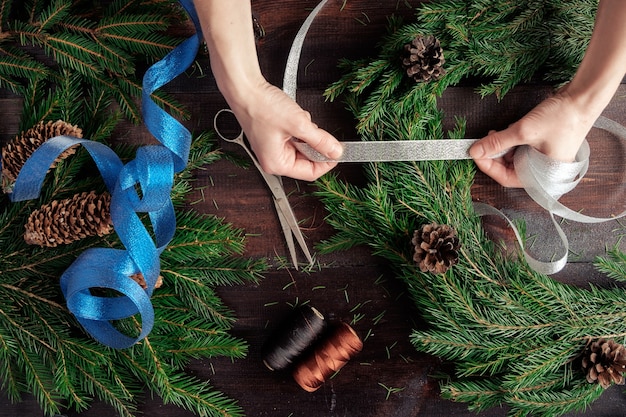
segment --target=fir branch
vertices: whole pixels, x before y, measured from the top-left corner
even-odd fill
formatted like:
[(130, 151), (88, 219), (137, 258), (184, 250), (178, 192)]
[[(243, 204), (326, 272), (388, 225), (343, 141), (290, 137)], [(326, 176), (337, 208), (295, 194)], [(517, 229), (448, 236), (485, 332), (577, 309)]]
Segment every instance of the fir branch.
[[(205, 383), (184, 374), (190, 360), (219, 356), (241, 359), (247, 352), (247, 343), (229, 334), (235, 317), (215, 292), (216, 286), (256, 282), (266, 267), (264, 261), (242, 259), (239, 255), (244, 249), (244, 233), (213, 217), (181, 210), (177, 212), (177, 233), (172, 245), (162, 256), (163, 286), (156, 290), (152, 300), (157, 319), (149, 340), (149, 355), (145, 354), (148, 347), (141, 343), (130, 349), (133, 355), (111, 349), (103, 349), (83, 334), (78, 324), (62, 303), (57, 278), (83, 250), (95, 246), (116, 247), (119, 243), (115, 235), (80, 240), (70, 245), (44, 249), (29, 247), (22, 238), (24, 224), (33, 208), (45, 202), (82, 191), (103, 188), (101, 177), (84, 174), (94, 172), (89, 154), (80, 148), (75, 154), (59, 163), (46, 178), (42, 195), (38, 200), (11, 204), (4, 195), (0, 203), (0, 242), (4, 245), (0, 258), (0, 349), (0, 376), (4, 387), (11, 399), (18, 401), (23, 392), (32, 392), (46, 414), (60, 413), (66, 407), (84, 411), (95, 398), (111, 405), (120, 416), (130, 417), (135, 414), (137, 403), (146, 388), (170, 402), (186, 408), (201, 416), (241, 415), (241, 410), (234, 402)], [(49, 97), (43, 89), (30, 87), (24, 109), (35, 109), (29, 116), (36, 120), (42, 117), (69, 117), (68, 123), (82, 124), (84, 136), (103, 140), (119, 120), (119, 114), (108, 109), (112, 96), (96, 88), (87, 96), (76, 94), (83, 89), (78, 75), (62, 71), (60, 81)], [(193, 142), (189, 166), (175, 178), (179, 194), (174, 197), (181, 205), (193, 179), (191, 171), (218, 159), (221, 154), (213, 149), (213, 134), (203, 133)], [(140, 327), (135, 317), (116, 323), (122, 331), (135, 332)], [(128, 159), (136, 150), (127, 146), (117, 149), (121, 158)]]
[[(411, 333), (411, 341), (417, 349), (452, 361), (456, 373), (441, 384), (443, 397), (468, 403), (471, 410), (482, 410), (503, 404), (510, 407), (512, 416), (555, 416), (585, 407), (602, 392), (598, 386), (587, 383), (577, 361), (589, 339), (604, 337), (624, 340), (624, 289), (573, 288), (531, 271), (523, 260), (505, 259), (486, 236), (472, 208), (471, 187), (475, 170), (469, 161), (434, 161), (365, 164), (366, 185), (357, 188), (329, 174), (318, 181), (318, 193), (329, 213), (327, 222), (337, 230), (335, 235), (321, 244), (323, 252), (341, 250), (357, 245), (367, 245), (373, 253), (385, 258), (403, 281), (428, 327)], [(384, 140), (442, 138), (443, 113), (437, 108), (437, 99), (447, 87), (473, 77), (481, 82), (478, 93), (502, 96), (520, 83), (541, 76), (537, 71), (545, 69), (548, 79), (555, 80), (557, 75), (570, 74), (580, 60), (581, 40), (587, 36), (593, 24), (594, 7), (586, 0), (581, 0), (581, 7), (531, 0), (515, 3), (510, 2), (443, 0), (420, 4), (416, 22), (403, 25), (390, 19), (390, 28), (371, 61), (341, 61), (345, 74), (328, 88), (326, 98), (337, 99), (340, 94), (355, 117), (358, 132), (363, 140)], [(411, 238), (414, 230), (429, 222), (454, 226), (462, 243), (457, 264), (441, 276), (422, 273), (412, 261)], [(441, 42), (446, 59), (447, 74), (436, 82), (418, 84), (403, 82), (398, 60), (402, 47), (418, 34), (434, 34)], [(598, 267), (616, 280), (624, 280), (626, 257), (615, 250), (609, 259), (597, 260)], [(582, 27), (568, 37), (565, 30), (553, 29), (570, 18)], [(465, 124), (459, 119), (449, 137), (463, 137)]]
[(127, 51), (138, 52), (147, 56), (159, 56), (172, 50), (175, 44), (172, 38), (164, 35), (160, 32), (168, 28), (168, 22), (165, 17), (152, 14), (123, 16), (118, 17), (103, 19), (95, 30), (102, 45), (107, 45), (109, 42)]
[(469, 403), (470, 410), (478, 412), (497, 406), (503, 402), (504, 396), (500, 386), (501, 382), (499, 378), (495, 377), (488, 380), (469, 381), (453, 382), (446, 384), (441, 387), (441, 392), (442, 398), (452, 400), (458, 402)]
[(8, 17), (9, 16), (11, 12), (12, 0), (0, 0), (0, 40), (3, 36), (3, 30), (6, 26)]
[(164, 403), (171, 403), (195, 412), (199, 417), (237, 417), (242, 415), (242, 410), (230, 399), (215, 391), (206, 383), (201, 382), (197, 379), (174, 372), (167, 363), (161, 363), (149, 344), (149, 338), (145, 338), (141, 345), (145, 347), (144, 353), (154, 361), (151, 365), (156, 365), (156, 369), (151, 367), (147, 367), (142, 363), (138, 362), (135, 356), (130, 355), (124, 351), (120, 351), (120, 358), (127, 363), (127, 367), (133, 370), (137, 378), (143, 381), (153, 392), (158, 393)]
[(50, 414), (57, 414), (61, 410), (59, 402), (60, 398), (55, 396), (55, 392), (52, 388), (52, 382), (47, 376), (45, 371), (46, 367), (42, 360), (41, 356), (25, 349), (23, 345), (19, 344), (17, 351), (17, 363), (23, 370), (25, 377), (25, 384), (37, 401), (44, 412)]
[(2, 70), (1, 70), (5, 77), (19, 77), (31, 79), (45, 78), (49, 72), (45, 66), (38, 62), (16, 51), (12, 51), (8, 48), (0, 50), (0, 66), (2, 66)]
[(626, 282), (626, 254), (622, 252), (616, 247), (613, 247), (608, 253), (606, 257), (597, 257), (595, 261), (596, 268), (601, 272), (605, 274), (609, 277), (617, 281)]
[(576, 385), (560, 391), (526, 391), (518, 393), (513, 393), (507, 397), (507, 402), (511, 404), (511, 413), (516, 413), (519, 415), (527, 415), (529, 409), (534, 410), (540, 410), (535, 415), (542, 417), (548, 417), (573, 412), (581, 412), (586, 408), (601, 395), (602, 391), (601, 387), (583, 382)]
[[(94, 92), (97, 96), (104, 92), (119, 101), (120, 106), (126, 117), (135, 122), (141, 119), (136, 103), (141, 93), (141, 84), (138, 80), (137, 68), (140, 64), (154, 62), (172, 49), (180, 40), (164, 33), (180, 15), (175, 14), (167, 1), (159, 1), (148, 4), (134, 1), (119, 4), (115, 2), (104, 9), (94, 8), (85, 1), (54, 0), (34, 3), (30, 9), (26, 3), (13, 2), (2, 7), (11, 8), (13, 19), (7, 20), (0, 33), (0, 86), (21, 94), (30, 89), (31, 84), (43, 79), (50, 80), (45, 87), (49, 88), (61, 77), (60, 73), (67, 70), (80, 73), (87, 90), (97, 88)], [(171, 109), (176, 117), (187, 114), (177, 102), (159, 92), (157, 99), (163, 106)], [(126, 10), (115, 14), (111, 10)], [(97, 15), (99, 9), (104, 15)]]
[(39, 33), (43, 32), (67, 18), (71, 4), (71, 2), (67, 0), (55, 0), (49, 5), (45, 11), (41, 13), (40, 20), (38, 24), (39, 28), (38, 31)]

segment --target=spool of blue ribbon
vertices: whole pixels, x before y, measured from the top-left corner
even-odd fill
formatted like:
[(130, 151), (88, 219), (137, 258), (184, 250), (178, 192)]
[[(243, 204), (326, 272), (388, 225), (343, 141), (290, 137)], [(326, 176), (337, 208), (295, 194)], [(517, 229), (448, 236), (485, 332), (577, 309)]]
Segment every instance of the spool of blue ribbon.
[[(11, 198), (13, 202), (38, 198), (47, 171), (57, 157), (70, 147), (80, 145), (87, 150), (95, 162), (111, 195), (111, 220), (125, 249), (94, 248), (83, 252), (62, 275), (60, 285), (70, 311), (94, 339), (113, 348), (127, 348), (146, 337), (154, 326), (154, 312), (150, 299), (160, 271), (160, 255), (174, 236), (176, 221), (171, 196), (174, 174), (183, 170), (187, 163), (191, 142), (191, 133), (179, 122), (158, 106), (150, 97), (153, 93), (185, 71), (194, 62), (202, 37), (199, 21), (191, 0), (179, 0), (193, 22), (197, 32), (148, 69), (143, 79), (142, 112), (145, 125), (161, 145), (141, 146), (137, 151), (135, 159), (124, 165), (112, 149), (100, 143), (66, 136), (52, 138), (39, 147), (27, 161), (17, 177)], [(121, 333), (113, 322), (139, 314), (141, 321), (141, 330), (138, 336), (131, 336)], [(93, 289), (114, 290), (119, 296), (110, 297), (94, 295)], [(140, 272), (148, 285), (145, 290), (129, 277)], [(143, 223), (138, 213), (147, 213), (153, 232), (152, 236)]]

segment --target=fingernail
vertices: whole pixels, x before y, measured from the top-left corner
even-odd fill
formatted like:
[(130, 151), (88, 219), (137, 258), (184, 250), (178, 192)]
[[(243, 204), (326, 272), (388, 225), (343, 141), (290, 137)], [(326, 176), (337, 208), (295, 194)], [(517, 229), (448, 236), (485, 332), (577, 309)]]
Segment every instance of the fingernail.
[(330, 150), (327, 155), (328, 158), (333, 159), (338, 159), (342, 156), (343, 152), (343, 147), (338, 143), (337, 143), (333, 145), (333, 146)]
[(471, 157), (477, 159), (482, 158), (485, 156), (486, 152), (483, 145), (479, 143), (475, 143), (470, 149), (470, 153), (469, 151)]

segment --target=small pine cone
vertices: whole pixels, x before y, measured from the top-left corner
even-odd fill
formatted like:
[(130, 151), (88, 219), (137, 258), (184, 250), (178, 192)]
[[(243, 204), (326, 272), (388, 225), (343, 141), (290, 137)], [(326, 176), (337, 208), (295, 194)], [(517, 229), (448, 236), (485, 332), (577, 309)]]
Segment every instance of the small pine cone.
[(438, 79), (446, 73), (443, 67), (445, 61), (440, 43), (432, 34), (428, 36), (418, 36), (409, 43), (404, 46), (404, 52), (402, 58), (402, 65), (405, 70), (408, 77), (412, 78), (417, 82), (426, 82)]
[(625, 381), (623, 373), (626, 372), (626, 348), (612, 340), (608, 340), (601, 338), (587, 345), (582, 360), (582, 368), (586, 375), (586, 378), (589, 383), (598, 383), (605, 389), (609, 387), (612, 382), (619, 385), (623, 385)]
[(414, 232), (412, 242), (415, 247), (414, 257), (413, 258), (420, 268), (421, 272), (429, 272), (439, 274), (443, 274), (452, 266), (458, 262), (458, 251), (460, 247), (460, 243), (455, 231), (451, 226), (432, 223), (423, 226)]
[(70, 198), (62, 200), (55, 200), (32, 212), (26, 224), (24, 238), (26, 243), (46, 247), (55, 247), (62, 244), (68, 244), (89, 236), (103, 236), (113, 231), (110, 215), (110, 202), (111, 198), (109, 193), (97, 194), (93, 191), (80, 193)]
[[(140, 272), (130, 276), (130, 278), (136, 282), (145, 290), (148, 288), (147, 284), (143, 275), (141, 272)], [(155, 284), (155, 289), (160, 288), (163, 284), (163, 276), (159, 275)]]
[[(31, 156), (34, 151), (46, 141), (53, 137), (63, 135), (82, 138), (82, 129), (60, 120), (55, 122), (41, 122), (32, 128), (18, 135), (11, 141), (2, 148), (2, 188), (5, 193), (10, 193), (16, 178), (27, 159)], [(70, 148), (63, 153), (53, 164), (49, 169), (53, 169), (59, 161), (74, 153), (74, 148)]]

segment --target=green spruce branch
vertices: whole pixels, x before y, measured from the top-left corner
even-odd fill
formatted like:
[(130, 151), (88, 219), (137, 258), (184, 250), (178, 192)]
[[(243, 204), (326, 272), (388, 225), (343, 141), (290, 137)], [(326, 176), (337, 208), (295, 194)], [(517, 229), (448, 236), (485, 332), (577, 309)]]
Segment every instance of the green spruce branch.
[[(88, 337), (67, 309), (59, 287), (59, 277), (81, 252), (92, 247), (122, 248), (115, 234), (103, 238), (93, 237), (55, 248), (41, 248), (27, 245), (23, 238), (24, 226), (30, 213), (43, 204), (89, 190), (104, 191), (104, 184), (88, 153), (80, 148), (47, 175), (41, 196), (35, 200), (11, 204), (6, 195), (0, 196), (0, 377), (4, 393), (17, 403), (26, 392), (32, 394), (46, 415), (60, 414), (67, 409), (82, 411), (88, 409), (95, 399), (108, 403), (119, 416), (134, 417), (146, 390), (164, 401), (189, 410), (200, 416), (241, 416), (243, 411), (236, 401), (217, 391), (208, 383), (188, 374), (186, 370), (191, 360), (217, 357), (242, 358), (247, 354), (247, 342), (230, 334), (235, 318), (234, 312), (224, 305), (216, 291), (219, 286), (257, 282), (266, 268), (264, 262), (241, 257), (246, 240), (243, 232), (212, 216), (199, 214), (185, 208), (186, 197), (192, 188), (193, 172), (221, 158), (222, 153), (214, 147), (214, 134), (207, 132), (194, 136), (186, 169), (176, 176), (172, 196), (177, 209), (177, 228), (174, 239), (161, 256), (163, 285), (154, 292), (155, 325), (149, 337), (127, 350), (106, 349)], [(29, 84), (24, 101), (22, 124), (61, 119), (81, 127), (85, 137), (105, 143), (121, 118), (120, 112), (111, 107), (114, 98), (93, 86), (85, 93), (82, 75), (62, 69), (52, 89), (44, 80), (36, 80)], [(122, 331), (137, 335), (141, 326), (135, 317), (116, 323)], [(135, 156), (135, 148), (127, 145), (115, 146), (116, 153), (126, 162)], [(116, 2), (118, 7), (129, 2)]]
[[(135, 0), (126, 1), (100, 2), (62, 0), (25, 2), (16, 0), (2, 0), (0, 4), (0, 87), (6, 88), (28, 100), (36, 89), (50, 89), (67, 79), (67, 73), (73, 74), (74, 82), (80, 83), (98, 99), (115, 100), (126, 118), (138, 123), (142, 118), (136, 103), (141, 94), (141, 82), (138, 77), (138, 69), (161, 58), (178, 43), (180, 39), (164, 34), (180, 16), (181, 12), (174, 8), (169, 1), (161, 0), (146, 2)], [(154, 99), (161, 105), (167, 106), (175, 117), (186, 117), (187, 113), (180, 104), (162, 92), (157, 92)]]
[[(590, 340), (604, 337), (622, 343), (626, 340), (624, 317), (626, 293), (622, 288), (579, 288), (562, 284), (531, 270), (523, 260), (505, 258), (486, 236), (472, 206), (471, 187), (476, 169), (469, 161), (371, 163), (364, 166), (367, 184), (359, 188), (329, 174), (318, 181), (318, 193), (329, 213), (327, 221), (337, 230), (335, 235), (321, 244), (321, 251), (342, 250), (366, 244), (374, 254), (386, 259), (406, 285), (428, 329), (412, 331), (411, 340), (418, 350), (452, 361), (455, 373), (441, 384), (443, 398), (467, 403), (475, 411), (506, 405), (510, 416), (558, 416), (574, 410), (582, 410), (599, 397), (604, 389), (586, 381), (580, 364), (582, 352)], [(477, 93), (501, 97), (521, 82), (546, 81), (558, 84), (568, 80), (579, 63), (591, 33), (597, 2), (583, 0), (575, 2), (529, 0), (520, 2), (444, 0), (424, 3), (418, 8), (416, 22), (405, 23), (390, 18), (389, 32), (382, 40), (376, 55), (369, 60), (340, 62), (345, 75), (326, 89), (327, 99), (343, 99), (356, 118), (357, 130), (363, 140), (422, 140), (445, 137), (464, 137), (464, 122), (460, 119), (452, 132), (442, 132), (443, 113), (435, 101), (447, 87), (457, 85), (477, 86)], [(451, 225), (457, 230), (462, 245), (458, 264), (442, 275), (423, 274), (413, 260), (411, 237), (420, 226), (432, 222)], [(417, 84), (405, 76), (399, 62), (403, 46), (417, 36), (434, 34), (441, 42), (446, 60), (446, 75), (435, 82)], [(619, 282), (626, 278), (626, 256), (615, 249), (609, 257), (597, 260), (598, 269)]]

